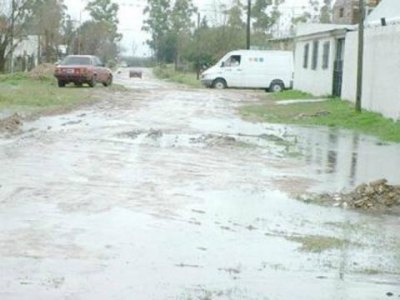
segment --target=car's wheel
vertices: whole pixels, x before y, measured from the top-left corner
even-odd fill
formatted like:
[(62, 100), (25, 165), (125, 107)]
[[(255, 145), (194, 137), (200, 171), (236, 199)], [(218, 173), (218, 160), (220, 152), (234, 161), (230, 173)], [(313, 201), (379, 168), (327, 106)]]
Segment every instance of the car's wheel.
[(88, 82), (88, 84), (90, 87), (95, 87), (96, 83), (97, 83), (96, 76), (91, 77), (93, 78)]
[(113, 78), (111, 74), (108, 79), (106, 80), (108, 81), (103, 82), (103, 85), (106, 87), (111, 85), (113, 80)]
[(282, 82), (278, 81), (275, 81), (271, 83), (269, 88), (269, 92), (276, 93), (282, 92), (284, 90), (284, 86)]
[(212, 87), (216, 89), (225, 89), (227, 86), (226, 81), (223, 79), (216, 79), (213, 83)]
[(58, 87), (62, 88), (65, 87), (66, 83), (64, 81), (60, 80), (58, 80)]

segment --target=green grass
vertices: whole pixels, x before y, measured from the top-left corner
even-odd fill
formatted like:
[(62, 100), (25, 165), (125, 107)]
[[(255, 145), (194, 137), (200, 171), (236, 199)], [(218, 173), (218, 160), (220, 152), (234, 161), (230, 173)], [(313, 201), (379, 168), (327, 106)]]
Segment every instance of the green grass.
[(270, 95), (271, 99), (274, 100), (278, 101), (285, 100), (300, 100), (313, 99), (317, 98), (308, 93), (303, 92), (296, 90), (285, 90), (285, 91), (278, 93), (274, 93)]
[(346, 101), (342, 101), (337, 99), (330, 99), (324, 102), (312, 103), (299, 103), (288, 105), (277, 105), (274, 100), (270, 99), (259, 104), (245, 106), (240, 109), (241, 115), (247, 118), (273, 123), (278, 123), (327, 126), (354, 130), (359, 132), (376, 136), (385, 141), (400, 142), (400, 122), (385, 118), (376, 113), (364, 111), (360, 113), (355, 112), (354, 105)]
[(83, 87), (81, 88), (76, 88), (72, 85), (65, 88), (58, 88), (56, 80), (50, 76), (45, 76), (39, 79), (33, 79), (26, 73), (14, 73), (16, 74), (0, 75), (0, 110), (6, 109), (18, 112), (23, 111), (41, 111), (62, 108), (72, 107), (80, 103), (90, 100), (92, 96), (92, 89)]
[(185, 72), (175, 71), (173, 66), (172, 65), (168, 65), (166, 66), (160, 66), (153, 69), (154, 73), (158, 78), (163, 79), (164, 79), (183, 84), (193, 87), (198, 88), (202, 87), (201, 83), (196, 77), (196, 73), (192, 72)]

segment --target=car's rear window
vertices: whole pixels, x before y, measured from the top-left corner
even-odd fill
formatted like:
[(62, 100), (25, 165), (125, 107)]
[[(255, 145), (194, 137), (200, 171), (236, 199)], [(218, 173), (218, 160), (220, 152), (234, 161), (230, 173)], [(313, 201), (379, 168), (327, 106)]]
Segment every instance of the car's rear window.
[(61, 65), (91, 65), (91, 59), (88, 57), (67, 57), (62, 61)]

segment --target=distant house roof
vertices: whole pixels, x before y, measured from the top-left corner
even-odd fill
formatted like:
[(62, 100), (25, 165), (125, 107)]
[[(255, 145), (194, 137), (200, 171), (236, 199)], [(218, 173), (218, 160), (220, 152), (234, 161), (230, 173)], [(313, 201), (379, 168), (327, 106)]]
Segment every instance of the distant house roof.
[(381, 18), (385, 18), (388, 23), (393, 22), (400, 21), (400, 0), (382, 0), (379, 5), (375, 8), (367, 18), (366, 23), (371, 25), (380, 23), (381, 22)]

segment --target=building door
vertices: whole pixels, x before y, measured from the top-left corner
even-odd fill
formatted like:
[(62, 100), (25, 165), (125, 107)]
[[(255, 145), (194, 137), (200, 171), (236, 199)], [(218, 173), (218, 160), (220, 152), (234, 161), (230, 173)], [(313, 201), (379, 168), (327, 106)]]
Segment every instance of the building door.
[(341, 95), (342, 84), (343, 74), (344, 51), (345, 47), (345, 40), (344, 38), (342, 39), (338, 39), (336, 43), (336, 54), (334, 64), (333, 88), (332, 96), (336, 97), (340, 97)]

